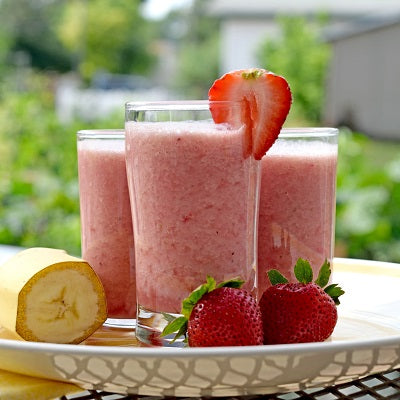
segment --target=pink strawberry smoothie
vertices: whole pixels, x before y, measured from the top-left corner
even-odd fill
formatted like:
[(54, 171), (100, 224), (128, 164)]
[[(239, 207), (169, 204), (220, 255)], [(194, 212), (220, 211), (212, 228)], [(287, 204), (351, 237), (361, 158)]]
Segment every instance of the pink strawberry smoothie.
[(253, 211), (255, 196), (251, 189), (257, 186), (259, 164), (251, 157), (243, 158), (243, 131), (230, 129), (225, 125), (202, 122), (195, 123), (181, 122), (160, 123), (128, 122), (126, 126), (126, 149), (128, 180), (134, 201), (133, 208), (135, 231), (137, 287), (138, 303), (147, 310), (179, 313), (184, 299), (210, 275), (220, 282), (239, 275), (247, 281), (249, 290), (253, 289), (255, 273), (254, 228), (255, 211)]
[(266, 272), (270, 269), (277, 269), (291, 281), (296, 281), (293, 272), (293, 267), (299, 257), (306, 259), (311, 263), (315, 278), (325, 259), (331, 260), (333, 252), (336, 180), (337, 145), (318, 141), (278, 140), (262, 159), (262, 175), (261, 179), (258, 242), (258, 292), (260, 297), (269, 284)]
[(130, 204), (126, 174), (124, 140), (96, 139), (86, 139), (78, 141), (78, 155), (81, 219), (82, 245), (82, 257), (87, 260), (99, 276), (103, 284), (106, 293), (109, 318), (121, 318), (128, 319), (136, 317), (136, 298), (134, 260), (134, 243)]

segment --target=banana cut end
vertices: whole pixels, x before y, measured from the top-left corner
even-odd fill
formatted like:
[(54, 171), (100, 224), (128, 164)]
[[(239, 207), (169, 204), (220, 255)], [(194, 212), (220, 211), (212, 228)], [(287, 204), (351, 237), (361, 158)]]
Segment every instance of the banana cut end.
[(0, 267), (0, 303), (2, 311), (0, 315), (0, 325), (28, 341), (77, 344), (89, 337), (104, 323), (107, 317), (107, 308), (105, 291), (99, 278), (89, 264), (83, 260), (69, 255), (63, 250), (43, 248), (33, 248), (22, 251)]
[(104, 290), (100, 280), (87, 263), (61, 262), (48, 267), (40, 271), (29, 280), (19, 294), (16, 327), (16, 331), (23, 339), (31, 341), (77, 344), (86, 339), (104, 323), (107, 317), (107, 308)]

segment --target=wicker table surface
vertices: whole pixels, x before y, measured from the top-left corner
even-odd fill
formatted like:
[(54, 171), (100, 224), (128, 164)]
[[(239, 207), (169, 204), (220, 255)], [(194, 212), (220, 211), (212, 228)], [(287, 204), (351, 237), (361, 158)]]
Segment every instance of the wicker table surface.
[[(379, 399), (400, 400), (400, 369), (373, 375), (351, 382), (331, 387), (310, 389), (306, 391), (301, 391), (289, 393), (282, 393), (270, 395), (226, 397), (220, 397), (214, 399), (227, 400), (256, 400), (260, 399), (281, 400), (295, 400), (299, 399), (314, 400), (370, 400)], [(166, 397), (150, 396), (128, 395), (115, 394), (103, 392), (89, 391), (68, 396), (64, 396), (59, 400), (161, 400), (198, 400), (203, 398), (197, 397)], [(210, 399), (209, 397), (203, 399)]]

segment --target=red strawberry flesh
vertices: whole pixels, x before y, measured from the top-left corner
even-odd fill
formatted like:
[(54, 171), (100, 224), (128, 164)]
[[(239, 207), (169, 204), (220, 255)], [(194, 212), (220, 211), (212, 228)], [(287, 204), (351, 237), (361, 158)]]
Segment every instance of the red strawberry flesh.
[[(246, 123), (246, 130), (245, 155), (253, 154), (255, 159), (260, 160), (276, 140), (285, 121), (291, 106), (292, 98), (288, 83), (284, 78), (264, 69), (250, 69), (233, 71), (224, 75), (215, 81), (209, 92), (209, 101), (237, 101), (242, 102), (242, 109), (240, 117), (241, 122)], [(237, 125), (237, 116), (233, 117), (231, 113), (219, 109), (214, 109), (211, 103), (211, 110), (215, 123), (221, 123), (225, 122)]]

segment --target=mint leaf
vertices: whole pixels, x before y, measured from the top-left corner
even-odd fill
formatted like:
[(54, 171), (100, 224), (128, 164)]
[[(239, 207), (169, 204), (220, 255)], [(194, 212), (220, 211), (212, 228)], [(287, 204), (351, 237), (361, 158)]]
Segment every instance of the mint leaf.
[(324, 263), (321, 267), (317, 278), (315, 281), (316, 284), (322, 288), (323, 288), (328, 284), (331, 273), (330, 264), (326, 259)]
[(340, 303), (339, 297), (345, 293), (345, 291), (340, 287), (336, 284), (332, 284), (328, 286), (323, 290), (334, 300), (334, 301), (336, 305), (339, 305)]
[(245, 281), (243, 280), (239, 277), (235, 278), (233, 278), (229, 280), (222, 282), (221, 283), (217, 285), (217, 288), (227, 287), (236, 288), (241, 288)]
[(272, 269), (268, 271), (268, 277), (272, 285), (283, 284), (288, 283), (288, 281), (279, 271), (275, 269)]
[(300, 283), (302, 283), (306, 284), (312, 282), (313, 278), (313, 274), (312, 269), (310, 263), (306, 260), (299, 258), (296, 263), (294, 267), (294, 272), (297, 279)]

